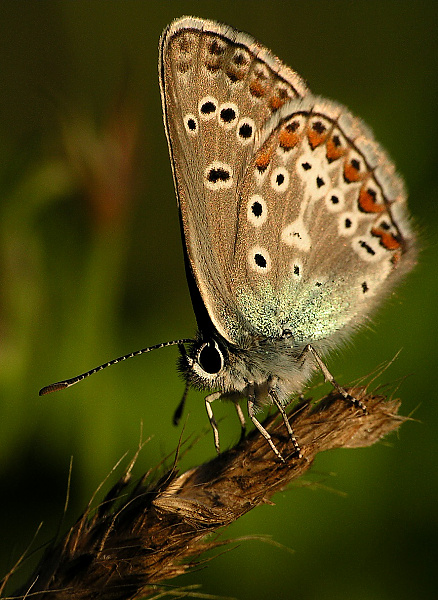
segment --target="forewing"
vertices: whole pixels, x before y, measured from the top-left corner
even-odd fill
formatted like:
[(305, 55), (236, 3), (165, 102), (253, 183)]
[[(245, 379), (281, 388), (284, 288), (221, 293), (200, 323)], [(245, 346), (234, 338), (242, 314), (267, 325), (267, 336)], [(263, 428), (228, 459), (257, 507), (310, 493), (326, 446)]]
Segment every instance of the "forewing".
[(232, 260), (232, 275), (239, 309), (260, 335), (271, 337), (289, 336), (300, 346), (311, 342), (323, 350), (334, 346), (362, 321), (385, 294), (388, 287), (413, 265), (415, 258), (415, 241), (408, 220), (403, 182), (395, 173), (394, 166), (363, 124), (340, 105), (309, 95), (305, 99), (289, 102), (266, 125), (262, 134), (260, 147), (256, 152), (238, 192), (239, 212), (235, 251)]
[(234, 283), (230, 277), (235, 250), (239, 211), (237, 191), (260, 140), (260, 133), (266, 121), (291, 99), (303, 96), (307, 90), (301, 78), (248, 35), (214, 22), (191, 18), (184, 18), (171, 24), (163, 33), (160, 44), (160, 80), (164, 117), (181, 217), (183, 238), (188, 262), (203, 302), (216, 329), (230, 342), (238, 341), (240, 327), (238, 321), (240, 312), (236, 305)]

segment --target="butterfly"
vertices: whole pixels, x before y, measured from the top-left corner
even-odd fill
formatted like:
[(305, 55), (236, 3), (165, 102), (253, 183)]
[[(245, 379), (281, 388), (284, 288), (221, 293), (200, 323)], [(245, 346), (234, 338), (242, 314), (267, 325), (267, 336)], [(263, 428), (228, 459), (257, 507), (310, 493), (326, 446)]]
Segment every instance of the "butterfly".
[[(159, 46), (159, 75), (163, 115), (177, 197), (187, 279), (198, 327), (197, 338), (178, 340), (137, 351), (70, 380), (43, 388), (42, 393), (68, 386), (106, 366), (161, 346), (178, 344), (180, 351), (179, 367), (189, 387), (212, 391), (204, 399), (218, 453), (220, 437), (211, 404), (220, 398), (234, 402), (243, 432), (246, 422), (239, 401), (246, 399), (249, 417), (269, 443), (277, 458), (284, 460), (267, 431), (256, 417), (259, 408), (273, 403), (281, 413), (296, 454), (301, 454), (284, 408), (294, 394), (301, 391), (316, 368), (350, 401), (366, 411), (366, 407), (335, 382), (322, 357), (342, 344), (361, 326), (394, 286), (415, 265), (416, 243), (407, 211), (405, 187), (394, 166), (366, 126), (341, 105), (311, 94), (302, 78), (249, 35), (213, 21), (186, 16), (171, 23), (162, 34)], [(175, 415), (178, 420), (187, 393)]]

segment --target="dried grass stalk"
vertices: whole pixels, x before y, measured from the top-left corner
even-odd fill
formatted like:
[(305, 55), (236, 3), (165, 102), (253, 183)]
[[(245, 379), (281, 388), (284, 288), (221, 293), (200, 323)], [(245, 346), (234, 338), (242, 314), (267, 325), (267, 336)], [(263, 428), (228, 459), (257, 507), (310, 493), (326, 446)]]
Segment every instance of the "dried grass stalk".
[(269, 501), (273, 495), (309, 469), (317, 453), (334, 448), (351, 448), (369, 446), (400, 426), (407, 419), (398, 415), (399, 401), (367, 393), (363, 388), (351, 388), (349, 393), (367, 403), (368, 415), (357, 409), (334, 393), (313, 406), (306, 402), (292, 410), (290, 421), (302, 448), (303, 459), (294, 458), (284, 425), (275, 415), (267, 419), (264, 424), (272, 434), (275, 444), (286, 459), (285, 465), (278, 461), (262, 436), (255, 430), (236, 446), (210, 461), (180, 475), (174, 467), (157, 482), (148, 484), (146, 475), (127, 496), (120, 496), (130, 480), (128, 471), (96, 510), (88, 509), (61, 541), (49, 547), (29, 582), (14, 597), (29, 595), (34, 600), (89, 600), (94, 597), (102, 600), (131, 599), (150, 596), (157, 592), (157, 585), (187, 571), (205, 550), (218, 545), (217, 541), (209, 540), (207, 535), (231, 523), (250, 510)]

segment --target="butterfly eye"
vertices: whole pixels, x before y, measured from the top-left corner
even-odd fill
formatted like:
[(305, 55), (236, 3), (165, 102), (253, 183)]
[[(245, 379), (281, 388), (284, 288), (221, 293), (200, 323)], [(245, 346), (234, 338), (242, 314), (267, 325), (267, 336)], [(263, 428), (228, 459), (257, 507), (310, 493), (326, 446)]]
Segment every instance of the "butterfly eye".
[(209, 342), (202, 345), (198, 353), (197, 361), (199, 365), (206, 373), (211, 374), (216, 374), (220, 372), (223, 367), (224, 363), (223, 355), (218, 346), (215, 342)]

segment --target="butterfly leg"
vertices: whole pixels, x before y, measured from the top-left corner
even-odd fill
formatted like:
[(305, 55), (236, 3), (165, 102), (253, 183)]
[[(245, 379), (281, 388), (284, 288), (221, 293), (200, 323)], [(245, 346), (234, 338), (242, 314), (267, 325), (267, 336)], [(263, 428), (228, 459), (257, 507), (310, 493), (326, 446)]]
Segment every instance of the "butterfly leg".
[(252, 421), (255, 426), (267, 441), (272, 450), (279, 459), (284, 463), (285, 461), (281, 454), (278, 450), (274, 444), (270, 435), (268, 432), (257, 419), (255, 416), (254, 407), (254, 403), (253, 399), (249, 396), (247, 403), (248, 410), (248, 414)]
[(277, 408), (282, 416), (285, 425), (289, 435), (291, 441), (294, 447), (296, 456), (299, 458), (302, 458), (301, 449), (290, 424), (288, 417), (284, 408), (280, 402), (276, 393), (274, 389), (269, 390), (269, 394), (274, 404)]
[(220, 453), (219, 434), (217, 423), (212, 410), (211, 403), (216, 400), (220, 398), (222, 394), (221, 392), (215, 392), (205, 397), (205, 403), (206, 409), (211, 426), (213, 430), (215, 447), (218, 454)]
[(302, 354), (303, 358), (309, 351), (311, 353), (322, 372), (326, 381), (330, 383), (336, 390), (339, 393), (348, 401), (354, 405), (362, 410), (364, 414), (367, 414), (367, 409), (364, 403), (360, 400), (352, 396), (342, 387), (338, 384), (319, 355), (316, 351), (311, 345), (307, 345)]
[(244, 439), (246, 432), (246, 421), (241, 407), (239, 403), (237, 402), (234, 403), (236, 410), (241, 426), (241, 435), (240, 440)]

